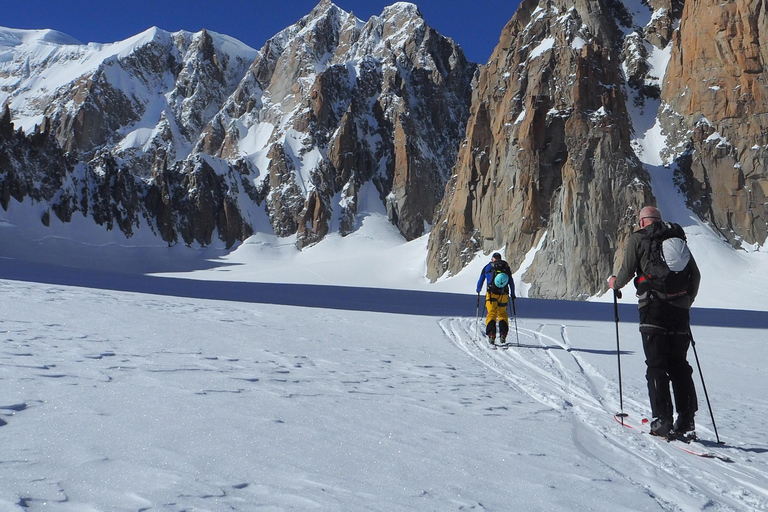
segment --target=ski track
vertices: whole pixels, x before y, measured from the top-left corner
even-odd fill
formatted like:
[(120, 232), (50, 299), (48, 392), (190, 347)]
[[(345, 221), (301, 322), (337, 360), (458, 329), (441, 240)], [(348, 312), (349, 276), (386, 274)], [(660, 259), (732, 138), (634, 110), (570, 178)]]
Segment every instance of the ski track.
[[(587, 457), (605, 457), (606, 450), (594, 450), (589, 447), (595, 443), (609, 444), (613, 451), (627, 453), (633, 457), (616, 457), (602, 462), (616, 471), (617, 476), (644, 488), (659, 504), (663, 510), (686, 510), (747, 511), (768, 510), (768, 468), (763, 461), (750, 456), (747, 450), (707, 441), (715, 438), (714, 432), (699, 425), (698, 431), (704, 443), (695, 443), (691, 446), (702, 451), (716, 450), (729, 456), (734, 462), (700, 458), (686, 453), (677, 447), (620, 425), (611, 416), (619, 410), (618, 396), (619, 392), (615, 374), (604, 375), (572, 349), (567, 325), (540, 324), (530, 328), (518, 322), (520, 348), (514, 345), (516, 340), (510, 328), (511, 348), (491, 350), (473, 318), (454, 317), (441, 319), (439, 325), (454, 346), (510, 383), (524, 394), (567, 417), (574, 427), (574, 438)], [(635, 389), (631, 397), (624, 388), (624, 411), (639, 422), (648, 407), (645, 389)], [(545, 328), (559, 328), (560, 339), (544, 334)]]

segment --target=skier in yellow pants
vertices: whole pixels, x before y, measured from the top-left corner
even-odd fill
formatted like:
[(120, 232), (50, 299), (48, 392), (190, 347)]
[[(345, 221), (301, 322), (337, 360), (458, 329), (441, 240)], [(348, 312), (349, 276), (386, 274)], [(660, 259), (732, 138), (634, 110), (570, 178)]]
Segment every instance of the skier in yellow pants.
[(509, 298), (514, 299), (514, 282), (511, 275), (511, 270), (507, 262), (502, 259), (500, 253), (494, 253), (490, 262), (484, 268), (477, 283), (477, 294), (481, 292), (484, 282), (486, 286), (486, 307), (487, 311), (486, 326), (486, 334), (491, 345), (495, 345), (497, 330), (497, 322), (501, 345), (505, 343), (509, 328), (507, 308)]

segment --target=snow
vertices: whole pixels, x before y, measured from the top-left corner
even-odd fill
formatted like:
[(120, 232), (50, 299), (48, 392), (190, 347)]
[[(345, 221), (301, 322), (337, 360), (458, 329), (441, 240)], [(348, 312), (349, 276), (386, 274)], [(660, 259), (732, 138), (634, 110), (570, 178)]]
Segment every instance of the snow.
[(553, 48), (555, 43), (555, 39), (553, 37), (549, 37), (542, 40), (531, 52), (528, 57), (528, 60), (533, 60), (542, 55)]
[[(360, 215), (359, 229), (344, 239), (336, 234), (300, 253), (289, 240), (257, 234), (229, 254), (199, 249), (200, 260), (163, 259), (158, 248), (122, 247), (105, 268), (96, 261), (109, 244), (96, 239), (73, 267), (56, 266), (31, 252), (43, 242), (24, 240), (11, 210), (0, 213), (0, 312), (2, 383), (0, 397), (1, 450), (0, 510), (382, 510), (393, 511), (482, 509), (491, 510), (768, 510), (768, 453), (761, 418), (768, 416), (768, 403), (763, 394), (768, 312), (719, 309), (728, 289), (706, 290), (692, 316), (697, 349), (722, 445), (718, 445), (701, 386), (698, 430), (706, 450), (719, 450), (736, 462), (702, 459), (617, 424), (612, 416), (621, 406), (636, 421), (649, 414), (635, 306), (620, 305), (622, 396), (618, 393), (615, 323), (612, 304), (517, 299), (518, 347), (491, 352), (478, 337), (474, 288), (484, 256), (456, 277), (429, 286), (424, 279), (426, 238), (405, 243), (380, 213)], [(126, 261), (141, 253), (145, 264), (187, 266), (187, 272), (118, 273), (120, 253)], [(744, 264), (734, 272), (752, 272), (764, 285), (764, 269), (742, 254)], [(762, 309), (764, 292), (749, 288), (745, 300)], [(715, 273), (704, 258), (705, 284)]]
[(671, 45), (669, 45), (663, 49), (660, 49), (646, 42), (644, 43), (649, 55), (647, 61), (650, 67), (649, 75), (653, 77), (660, 78), (664, 76), (670, 59), (671, 59)]
[(13, 47), (25, 44), (38, 43), (49, 43), (57, 45), (80, 45), (81, 43), (75, 39), (58, 31), (48, 29), (38, 30), (29, 30), (0, 27), (0, 48), (9, 47)]
[(586, 45), (586, 41), (580, 37), (579, 36), (575, 36), (572, 41), (571, 44), (571, 48), (572, 48), (576, 50), (580, 50)]

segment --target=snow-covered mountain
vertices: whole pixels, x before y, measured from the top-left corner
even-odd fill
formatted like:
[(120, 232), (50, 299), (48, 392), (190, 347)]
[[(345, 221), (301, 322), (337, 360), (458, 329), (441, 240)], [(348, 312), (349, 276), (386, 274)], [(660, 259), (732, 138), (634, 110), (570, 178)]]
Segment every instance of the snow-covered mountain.
[[(79, 159), (86, 161), (101, 149), (106, 148), (137, 172), (149, 172), (159, 147), (165, 148), (171, 162), (185, 158), (208, 119), (220, 109), (225, 98), (231, 94), (256, 55), (256, 51), (229, 37), (205, 31), (195, 34), (184, 32), (170, 33), (153, 28), (126, 40), (111, 44), (80, 44), (69, 38), (49, 32), (1, 29), (0, 49), (3, 53), (0, 102), (10, 107), (16, 127), (32, 134), (36, 126), (47, 122), (63, 149), (76, 152)], [(149, 160), (147, 166), (136, 153)]]
[(14, 136), (0, 144), (10, 156), (1, 176), (6, 210), (11, 197), (23, 203), (34, 174), (52, 173), (66, 178), (31, 199), (44, 203), (62, 221), (69, 222), (76, 211), (111, 229), (117, 226), (128, 238), (141, 228), (149, 229), (168, 243), (209, 245), (217, 238), (229, 246), (264, 228), (281, 236), (296, 235), (299, 247), (321, 240), (329, 231), (352, 232), (358, 211), (385, 211), (407, 239), (423, 235), (452, 168), (469, 107), (470, 84), (476, 65), (468, 63), (455, 43), (430, 29), (413, 3), (396, 3), (366, 23), (324, 0), (303, 19), (277, 34), (258, 52), (229, 37), (207, 31), (170, 33), (154, 28), (125, 41), (104, 45), (81, 45), (65, 38), (15, 30), (4, 30), (0, 75), (0, 102), (7, 110), (4, 133), (11, 133), (8, 119), (28, 136), (53, 137), (67, 155), (66, 167), (33, 169), (33, 142)]
[[(204, 31), (196, 34), (181, 32), (173, 34), (154, 28), (125, 41), (106, 45), (80, 45), (59, 37), (35, 37), (35, 33), (8, 30), (1, 62), (5, 137), (0, 143), (5, 151), (2, 204), (4, 209), (15, 208), (27, 198), (44, 210), (42, 220), (47, 225), (53, 213), (62, 222), (70, 222), (77, 212), (109, 230), (118, 229), (128, 238), (141, 229), (153, 232), (169, 243), (181, 242), (210, 244), (215, 232), (229, 246), (253, 232), (228, 197), (231, 187), (201, 158), (190, 154), (193, 145), (211, 115), (218, 111), (256, 56), (256, 51), (228, 37)], [(9, 120), (24, 133), (13, 133)], [(54, 160), (60, 165), (40, 165)]]
[(357, 211), (379, 210), (384, 205), (391, 220), (408, 240), (421, 235), (432, 220), (433, 209), (440, 199), (453, 164), (469, 108), (470, 84), (475, 68), (452, 41), (430, 29), (414, 4), (398, 2), (365, 23), (325, 0), (306, 17), (269, 40), (236, 91), (208, 127), (199, 147), (204, 151), (237, 163), (255, 175), (266, 191), (266, 206), (274, 231), (281, 236), (297, 233), (300, 247), (319, 240), (330, 231), (350, 232), (355, 228)]

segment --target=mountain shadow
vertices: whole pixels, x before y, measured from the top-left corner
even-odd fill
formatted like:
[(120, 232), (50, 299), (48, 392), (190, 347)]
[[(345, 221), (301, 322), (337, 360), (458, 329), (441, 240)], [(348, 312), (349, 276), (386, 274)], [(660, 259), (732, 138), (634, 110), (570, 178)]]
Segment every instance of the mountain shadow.
[[(0, 257), (0, 279), (177, 297), (182, 298), (228, 301), (368, 312), (443, 317), (460, 316), (471, 317), (477, 314), (477, 295), (467, 294), (395, 289), (303, 284), (212, 281), (111, 272), (40, 264)], [(519, 298), (516, 302), (518, 318), (598, 321), (615, 322), (613, 304), (546, 299)], [(768, 312), (762, 311), (709, 308), (693, 308), (691, 312), (691, 324), (701, 326), (768, 329)], [(637, 323), (636, 305), (619, 304), (619, 322)]]

